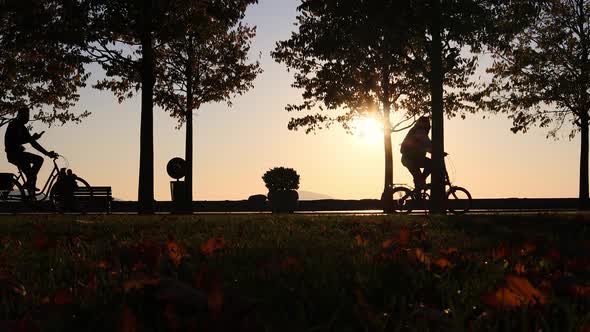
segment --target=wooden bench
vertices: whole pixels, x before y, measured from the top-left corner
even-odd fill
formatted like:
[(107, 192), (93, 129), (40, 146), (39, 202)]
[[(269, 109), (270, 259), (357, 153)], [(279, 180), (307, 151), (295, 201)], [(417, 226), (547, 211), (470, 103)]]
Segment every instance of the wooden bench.
[[(99, 212), (106, 211), (107, 213), (111, 213), (111, 203), (113, 199), (112, 194), (112, 188), (109, 186), (93, 186), (89, 188), (87, 187), (79, 187), (74, 191), (74, 195), (77, 199), (88, 202), (87, 210), (90, 212)], [(92, 193), (92, 197), (90, 199), (90, 193)]]

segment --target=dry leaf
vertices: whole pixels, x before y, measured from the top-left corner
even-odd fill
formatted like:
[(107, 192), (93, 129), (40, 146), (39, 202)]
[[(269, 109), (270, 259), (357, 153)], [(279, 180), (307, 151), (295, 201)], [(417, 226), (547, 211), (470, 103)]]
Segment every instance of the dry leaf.
[(535, 244), (531, 242), (526, 242), (521, 246), (519, 250), (519, 254), (522, 256), (525, 256), (530, 254), (534, 252), (537, 248), (536, 244)]
[(399, 232), (398, 243), (400, 246), (405, 246), (409, 243), (410, 237), (410, 230), (406, 227), (402, 227)]
[(451, 266), (451, 264), (449, 260), (445, 258), (438, 258), (432, 263), (436, 266), (442, 269), (444, 269)]
[(361, 235), (359, 234), (358, 234), (354, 237), (355, 241), (355, 242), (358, 246), (363, 247), (368, 245), (368, 240)]
[(127, 305), (124, 305), (120, 315), (119, 326), (119, 331), (122, 332), (137, 332), (138, 330), (138, 323), (137, 318), (135, 315)]
[(300, 260), (296, 257), (292, 256), (287, 257), (281, 261), (280, 266), (283, 271), (289, 270), (296, 269), (300, 268), (301, 264)]
[(492, 258), (495, 260), (499, 260), (505, 258), (509, 255), (509, 250), (507, 246), (503, 243), (501, 243), (498, 247), (492, 250)]
[(458, 249), (454, 247), (452, 247), (448, 248), (440, 249), (439, 252), (443, 255), (450, 256), (458, 253)]
[(224, 240), (223, 236), (216, 236), (218, 237), (213, 237), (209, 239), (204, 243), (200, 246), (200, 249), (203, 254), (207, 256), (212, 256), (216, 251), (224, 249), (226, 246), (225, 240)]
[(160, 278), (155, 277), (139, 276), (139, 277), (128, 280), (123, 283), (123, 289), (126, 291), (134, 290), (135, 289), (140, 290), (147, 286), (154, 286), (159, 284), (160, 282)]
[(58, 289), (54, 295), (53, 299), (53, 303), (57, 305), (68, 305), (73, 303), (73, 295), (70, 289)]
[(180, 265), (181, 261), (184, 256), (184, 252), (180, 245), (174, 241), (169, 240), (166, 244), (166, 250), (167, 254), (170, 259), (176, 266)]
[(390, 249), (388, 248), (392, 247), (395, 242), (395, 240), (393, 239), (387, 239), (389, 240), (385, 240), (382, 244), (382, 249)]
[(509, 275), (510, 276), (506, 276), (506, 287), (501, 287), (495, 292), (482, 296), (482, 302), (493, 307), (507, 307), (512, 308), (532, 304), (546, 304), (546, 295), (531, 285), (527, 279), (522, 277)]

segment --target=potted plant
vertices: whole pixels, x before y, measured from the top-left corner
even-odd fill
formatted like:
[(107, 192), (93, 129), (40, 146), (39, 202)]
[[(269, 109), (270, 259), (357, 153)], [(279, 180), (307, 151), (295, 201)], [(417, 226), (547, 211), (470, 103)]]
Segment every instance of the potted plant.
[(294, 169), (282, 167), (275, 167), (266, 172), (262, 177), (268, 190), (269, 190), (268, 197), (273, 213), (292, 213), (296, 210), (299, 196), (296, 190), (299, 188), (300, 177)]

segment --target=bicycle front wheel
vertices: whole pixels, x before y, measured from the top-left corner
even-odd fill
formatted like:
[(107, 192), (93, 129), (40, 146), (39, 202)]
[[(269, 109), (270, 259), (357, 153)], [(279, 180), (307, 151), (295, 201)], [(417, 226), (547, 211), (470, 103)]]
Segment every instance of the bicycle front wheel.
[(463, 214), (469, 211), (471, 207), (472, 203), (472, 196), (465, 188), (452, 186), (448, 191), (447, 196), (448, 210), (454, 214)]
[(394, 212), (403, 214), (407, 214), (412, 212), (412, 205), (413, 199), (412, 194), (412, 190), (405, 187), (397, 187), (392, 189), (393, 203), (393, 208)]

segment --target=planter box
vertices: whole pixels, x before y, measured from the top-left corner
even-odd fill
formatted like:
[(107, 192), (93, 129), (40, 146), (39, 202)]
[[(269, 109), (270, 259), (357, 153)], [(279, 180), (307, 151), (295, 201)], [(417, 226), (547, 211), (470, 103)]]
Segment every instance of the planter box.
[(268, 197), (273, 214), (274, 213), (292, 213), (297, 210), (299, 197), (297, 191), (293, 190), (286, 190), (282, 191), (269, 192)]

